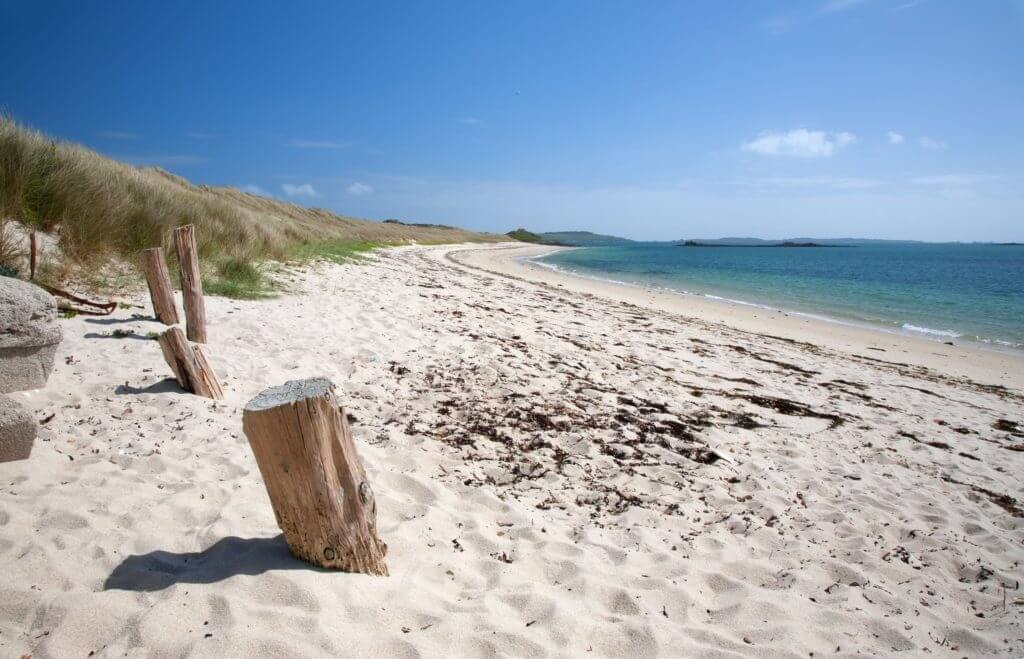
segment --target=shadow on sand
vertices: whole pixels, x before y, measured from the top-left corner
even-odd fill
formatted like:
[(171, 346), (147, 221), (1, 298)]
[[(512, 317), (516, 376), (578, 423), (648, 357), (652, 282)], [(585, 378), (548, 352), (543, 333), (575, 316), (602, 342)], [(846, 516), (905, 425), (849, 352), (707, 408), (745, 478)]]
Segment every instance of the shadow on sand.
[(141, 321), (158, 321), (155, 317), (138, 314), (133, 314), (129, 317), (118, 317), (110, 318), (106, 317), (100, 318), (84, 318), (85, 322), (100, 325), (111, 325), (136, 322)]
[(145, 387), (137, 387), (126, 384), (118, 385), (115, 389), (115, 394), (119, 395), (140, 394), (148, 394), (177, 393), (181, 394), (188, 393), (183, 390), (175, 379), (171, 378), (167, 378), (161, 381)]
[(85, 333), (82, 337), (93, 339), (130, 339), (148, 341), (154, 341), (151, 337), (131, 331), (115, 330), (115, 332), (111, 334), (106, 334), (93, 332)]
[(270, 538), (241, 538), (233, 536), (223, 538), (201, 552), (189, 553), (179, 553), (156, 551), (146, 554), (130, 556), (114, 569), (104, 584), (104, 590), (157, 591), (179, 583), (204, 584), (214, 583), (238, 575), (258, 575), (270, 570), (284, 570), (295, 569), (323, 571), (310, 564), (299, 560), (291, 556), (283, 535)]

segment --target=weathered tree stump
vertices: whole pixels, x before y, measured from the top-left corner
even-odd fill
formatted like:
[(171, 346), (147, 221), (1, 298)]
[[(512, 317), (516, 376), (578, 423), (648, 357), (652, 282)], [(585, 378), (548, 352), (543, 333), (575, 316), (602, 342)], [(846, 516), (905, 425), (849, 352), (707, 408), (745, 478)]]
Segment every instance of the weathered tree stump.
[(174, 234), (177, 256), (179, 263), (180, 275), (186, 321), (186, 330), (188, 339), (200, 343), (207, 343), (205, 306), (194, 229), (194, 225), (189, 224), (175, 229)]
[(194, 346), (189, 344), (184, 333), (178, 326), (172, 326), (157, 338), (165, 360), (171, 368), (180, 386), (188, 392), (218, 400), (223, 398), (223, 392), (215, 373), (200, 346)]
[(387, 547), (376, 534), (376, 505), (372, 490), (360, 461), (344, 415), (335, 398), (331, 381), (324, 377), (290, 382), (264, 391), (249, 402), (243, 411), (243, 426), (266, 486), (277, 521), (293, 555), (321, 567), (378, 575), (388, 575), (385, 557)]
[(142, 251), (142, 265), (145, 277), (148, 285), (154, 313), (157, 319), (166, 325), (176, 325), (179, 320), (168, 269), (165, 262), (163, 250), (159, 248), (150, 248)]

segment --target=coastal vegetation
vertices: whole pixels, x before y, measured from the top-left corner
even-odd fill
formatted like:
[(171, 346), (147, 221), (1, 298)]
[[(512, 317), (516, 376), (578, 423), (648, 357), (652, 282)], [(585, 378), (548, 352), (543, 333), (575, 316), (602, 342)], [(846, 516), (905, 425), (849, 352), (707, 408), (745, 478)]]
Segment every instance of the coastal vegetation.
[(595, 233), (588, 231), (557, 231), (555, 232), (547, 232), (540, 234), (544, 242), (550, 244), (559, 244), (573, 246), (619, 244), (629, 243), (634, 242), (628, 239), (616, 236)]
[[(21, 236), (35, 231), (54, 235), (60, 259), (41, 263), (41, 276), (54, 280), (65, 278), (73, 271), (85, 268), (93, 272), (112, 263), (128, 263), (135, 271), (140, 250), (155, 246), (169, 247), (168, 235), (176, 226), (195, 224), (208, 293), (251, 298), (269, 292), (266, 262), (315, 259), (346, 260), (375, 247), (413, 243), (430, 244), (503, 240), (502, 236), (472, 232), (442, 225), (410, 224), (396, 220), (377, 222), (338, 215), (324, 209), (303, 207), (233, 188), (198, 185), (158, 167), (139, 167), (113, 160), (82, 146), (53, 138), (0, 116), (0, 267), (15, 272), (26, 248)], [(166, 255), (173, 260), (173, 249)]]
[(505, 234), (509, 237), (522, 242), (533, 243), (540, 243), (544, 242), (543, 238), (539, 235), (522, 228), (518, 228)]
[(634, 241), (619, 237), (599, 234), (587, 231), (566, 231), (535, 233), (523, 228), (519, 228), (505, 235), (522, 242), (564, 246), (576, 246), (629, 243)]

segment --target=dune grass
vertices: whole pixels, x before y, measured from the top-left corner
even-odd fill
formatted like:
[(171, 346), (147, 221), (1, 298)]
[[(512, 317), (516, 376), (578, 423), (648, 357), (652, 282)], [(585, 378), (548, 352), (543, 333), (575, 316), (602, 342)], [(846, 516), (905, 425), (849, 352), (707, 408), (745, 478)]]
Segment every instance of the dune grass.
[(372, 250), (387, 245), (379, 242), (341, 239), (342, 240), (325, 240), (306, 244), (296, 247), (290, 254), (290, 260), (304, 261), (319, 259), (340, 263), (356, 260)]
[(237, 259), (224, 259), (219, 262), (215, 273), (206, 276), (203, 285), (205, 294), (241, 299), (261, 299), (274, 295), (274, 289), (261, 268), (266, 268), (265, 264)]
[[(194, 223), (207, 292), (238, 297), (260, 296), (270, 291), (261, 262), (325, 258), (332, 261), (347, 260), (374, 247), (415, 242), (428, 244), (495, 241), (504, 237), (447, 227), (376, 222), (337, 215), (322, 209), (306, 208), (230, 188), (196, 185), (163, 169), (137, 167), (115, 161), (79, 145), (56, 140), (0, 116), (0, 222), (9, 218), (35, 229), (57, 235), (61, 253), (74, 264), (90, 266), (114, 259), (137, 265), (138, 253), (145, 248), (163, 245), (174, 270), (170, 236), (175, 227)], [(2, 239), (5, 233), (0, 226), (0, 265), (12, 266)]]

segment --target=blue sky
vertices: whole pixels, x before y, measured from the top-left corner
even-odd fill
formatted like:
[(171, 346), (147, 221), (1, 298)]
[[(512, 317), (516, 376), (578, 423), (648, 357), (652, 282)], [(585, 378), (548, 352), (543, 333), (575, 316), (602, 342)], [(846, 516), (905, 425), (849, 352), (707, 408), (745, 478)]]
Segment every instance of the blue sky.
[(45, 2), (0, 0), (0, 108), (24, 123), (132, 163), (161, 166), (199, 183), (230, 185), (359, 217), (450, 223), (480, 229), (586, 229), (648, 239), (731, 235), (1024, 240), (1024, 0), (810, 0), (803, 2), (609, 2), (213, 3)]

